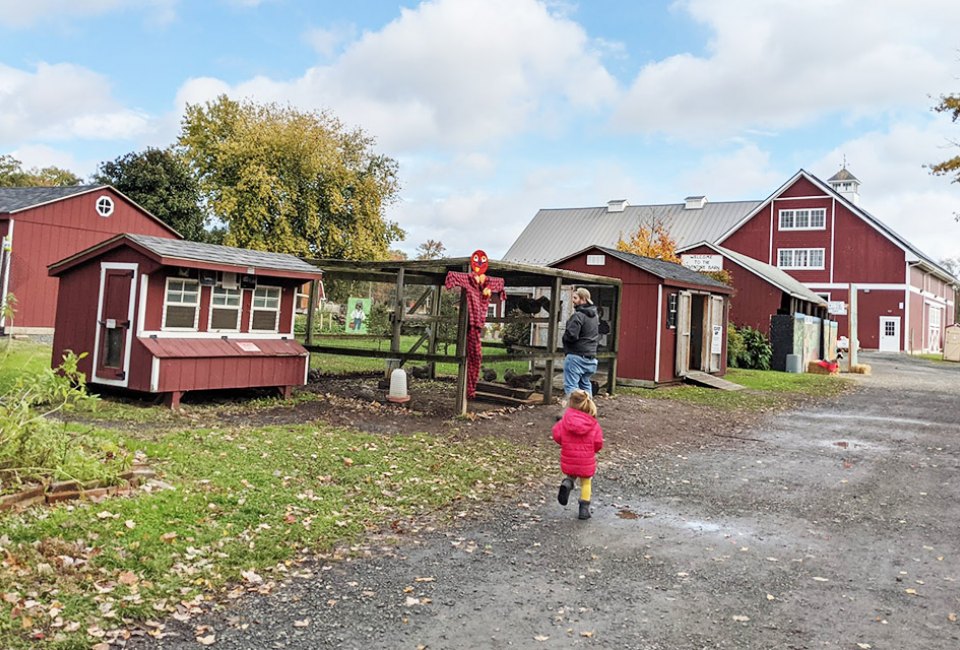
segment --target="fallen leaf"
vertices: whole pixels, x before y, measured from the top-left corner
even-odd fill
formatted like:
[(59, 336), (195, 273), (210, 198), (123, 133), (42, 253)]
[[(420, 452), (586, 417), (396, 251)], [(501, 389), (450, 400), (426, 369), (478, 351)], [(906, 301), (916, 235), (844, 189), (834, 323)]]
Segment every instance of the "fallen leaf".
[(815, 581), (822, 582), (829, 582), (829, 579), (817, 576), (813, 577), (814, 582)]
[(405, 600), (405, 606), (410, 607), (415, 606), (420, 604), (420, 600), (418, 598), (407, 596)]
[(549, 640), (550, 636), (540, 634), (533, 637), (536, 641), (542, 642), (548, 640)]
[(737, 622), (747, 622), (751, 619), (747, 616), (743, 615), (734, 615), (733, 614), (732, 619)]
[(302, 628), (307, 627), (310, 625), (311, 620), (309, 618), (301, 620), (295, 620), (293, 624), (294, 627)]
[(909, 589), (905, 589), (905, 593), (909, 594), (910, 595), (918, 595), (916, 590), (912, 588), (907, 588)]
[(353, 466), (354, 462), (351, 458), (347, 457), (343, 457), (343, 464), (348, 467)]
[(872, 648), (871, 644), (865, 643), (857, 643), (857, 647), (861, 650), (869, 650)]
[(136, 524), (133, 520), (126, 520), (124, 524), (126, 528), (131, 529), (135, 528)]
[(775, 598), (772, 594), (767, 594), (766, 597), (768, 601), (772, 601), (776, 599)]
[(140, 581), (137, 575), (131, 571), (125, 571), (120, 574), (118, 578), (118, 582), (122, 584), (130, 586), (136, 584)]
[(211, 645), (216, 642), (216, 638), (214, 634), (210, 634), (202, 637), (197, 637), (196, 641), (202, 645)]
[(435, 581), (435, 577), (416, 577), (414, 582), (431, 582)]
[(591, 638), (595, 635), (593, 631), (582, 631), (580, 634), (581, 637)]
[(168, 543), (172, 543), (177, 537), (177, 532), (169, 532), (160, 536), (160, 540)]

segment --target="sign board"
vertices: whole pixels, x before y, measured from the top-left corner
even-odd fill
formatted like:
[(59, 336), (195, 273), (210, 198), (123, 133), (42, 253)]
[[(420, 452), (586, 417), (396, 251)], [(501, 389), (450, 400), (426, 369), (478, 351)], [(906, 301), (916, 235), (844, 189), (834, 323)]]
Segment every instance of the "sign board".
[(721, 354), (722, 350), (723, 330), (723, 326), (719, 325), (714, 325), (712, 329), (711, 354)]
[(709, 255), (687, 254), (681, 254), (681, 263), (682, 265), (695, 271), (719, 271), (723, 270), (723, 259), (721, 255)]
[(259, 352), (262, 350), (255, 343), (249, 342), (241, 341), (237, 342), (237, 346), (244, 352)]
[(828, 301), (828, 314), (835, 315), (847, 315), (847, 306), (846, 302), (842, 301)]

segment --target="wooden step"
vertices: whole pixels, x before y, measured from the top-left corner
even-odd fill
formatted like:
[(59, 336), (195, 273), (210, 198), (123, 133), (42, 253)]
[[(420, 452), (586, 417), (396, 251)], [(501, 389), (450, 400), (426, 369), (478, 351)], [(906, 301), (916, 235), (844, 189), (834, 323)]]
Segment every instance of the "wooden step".
[(690, 371), (683, 377), (686, 382), (702, 386), (729, 391), (733, 391), (744, 390), (744, 386), (731, 382), (722, 378), (699, 371)]

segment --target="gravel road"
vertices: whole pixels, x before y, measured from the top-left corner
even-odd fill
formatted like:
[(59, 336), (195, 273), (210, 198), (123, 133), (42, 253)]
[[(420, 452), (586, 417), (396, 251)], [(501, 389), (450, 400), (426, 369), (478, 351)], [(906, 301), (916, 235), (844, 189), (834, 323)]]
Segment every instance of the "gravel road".
[(647, 649), (728, 648), (916, 648), (960, 648), (960, 535), (956, 534), (960, 515), (960, 367), (893, 355), (862, 354), (874, 374), (857, 379), (858, 388), (837, 400), (774, 415), (730, 437), (711, 435), (711, 421), (702, 421), (703, 437), (648, 453), (634, 449), (608, 450), (595, 481), (593, 519), (578, 522), (574, 497), (566, 509), (556, 504), (554, 484), (524, 499), (491, 509), (488, 518), (445, 530), (425, 530), (400, 540), (373, 540), (349, 559), (319, 563), (268, 595), (247, 595), (188, 622), (167, 621), (163, 639), (132, 639), (127, 647), (198, 648), (197, 636), (214, 634), (216, 648), (343, 648), (368, 650), (410, 648), (628, 648)]

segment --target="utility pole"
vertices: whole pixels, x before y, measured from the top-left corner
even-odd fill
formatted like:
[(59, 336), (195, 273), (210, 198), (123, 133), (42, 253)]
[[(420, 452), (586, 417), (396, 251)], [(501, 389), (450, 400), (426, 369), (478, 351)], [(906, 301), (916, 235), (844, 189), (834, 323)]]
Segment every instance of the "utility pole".
[(856, 284), (850, 282), (848, 300), (849, 304), (848, 315), (848, 327), (849, 331), (848, 336), (849, 341), (848, 360), (848, 367), (851, 371), (854, 366), (858, 365), (858, 347), (859, 349), (858, 334), (857, 303), (857, 289)]

